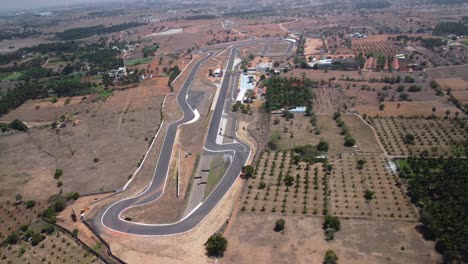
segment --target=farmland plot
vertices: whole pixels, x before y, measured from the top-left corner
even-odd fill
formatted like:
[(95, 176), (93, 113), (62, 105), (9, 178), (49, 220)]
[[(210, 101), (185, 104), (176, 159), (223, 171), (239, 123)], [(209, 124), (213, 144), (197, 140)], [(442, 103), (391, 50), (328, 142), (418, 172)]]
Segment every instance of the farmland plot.
[(452, 154), (455, 148), (462, 146), (468, 136), (468, 132), (465, 125), (466, 119), (459, 118), (457, 114), (454, 118), (448, 118), (444, 119), (440, 118), (435, 119), (415, 118), (369, 118), (369, 122), (376, 130), (378, 136), (384, 147), (389, 155), (404, 156), (414, 154), (418, 155), (424, 152), (433, 155), (442, 155), (446, 156)]
[(308, 165), (304, 162), (299, 162), (296, 166), (293, 162), (291, 152), (284, 151), (282, 152), (264, 152), (256, 166), (253, 178), (248, 182), (248, 189), (244, 193), (241, 202), (241, 211), (281, 213), (286, 213), (310, 215), (322, 215), (322, 210), (324, 207), (324, 201), (325, 193), (324, 188), (325, 182), (321, 164)]
[(356, 155), (348, 154), (333, 163), (333, 169), (330, 176), (330, 207), (329, 211), (334, 215), (346, 217), (354, 217), (416, 220), (416, 214), (410, 202), (405, 196), (405, 192), (401, 187), (401, 182), (396, 174), (396, 168), (394, 164), (383, 155), (365, 154), (358, 154)]

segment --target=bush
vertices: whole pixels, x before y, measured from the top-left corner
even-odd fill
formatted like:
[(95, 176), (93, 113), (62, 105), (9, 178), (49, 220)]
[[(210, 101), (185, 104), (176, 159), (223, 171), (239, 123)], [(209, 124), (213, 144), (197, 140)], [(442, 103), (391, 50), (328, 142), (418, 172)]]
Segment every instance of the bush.
[(17, 119), (13, 120), (10, 124), (10, 128), (20, 131), (27, 131), (28, 129), (28, 127), (21, 121)]
[(329, 150), (329, 146), (328, 142), (327, 142), (324, 140), (320, 140), (319, 144), (317, 146), (317, 150), (321, 151), (326, 152)]
[(340, 118), (341, 117), (341, 113), (339, 112), (335, 112), (333, 116), (333, 119), (336, 120)]
[(19, 235), (15, 232), (12, 233), (6, 238), (4, 242), (11, 245), (14, 244), (16, 244), (19, 240)]
[(29, 209), (35, 206), (35, 201), (33, 200), (28, 200), (26, 203), (26, 208)]
[(325, 255), (324, 259), (323, 264), (336, 264), (339, 258), (338, 258), (333, 250), (327, 250), (325, 254)]
[(289, 175), (285, 177), (284, 180), (286, 186), (292, 186), (294, 182), (294, 177), (293, 177)]
[(45, 239), (45, 235), (44, 237), (43, 235), (38, 233), (34, 233), (31, 237), (31, 245), (34, 246), (38, 245), (39, 243)]
[(404, 143), (409, 145), (413, 145), (415, 144), (414, 139), (415, 141), (415, 136), (412, 134), (409, 133), (405, 135), (403, 139)]
[(224, 252), (227, 248), (228, 243), (227, 239), (220, 234), (216, 233), (215, 232), (208, 240), (205, 244), (206, 254), (211, 257), (215, 257), (222, 256)]
[(262, 181), (259, 183), (259, 185), (258, 189), (264, 189), (266, 187), (266, 183)]
[(413, 85), (409, 87), (408, 91), (411, 92), (418, 92), (422, 90), (422, 87), (421, 86)]
[(279, 219), (275, 222), (274, 231), (276, 232), (280, 232), (280, 231), (284, 230), (285, 226), (285, 220), (283, 219)]
[(78, 229), (73, 229), (72, 232), (72, 234), (75, 238), (78, 234)]
[(61, 169), (56, 169), (54, 176), (55, 179), (59, 179), (62, 175), (63, 174), (63, 170)]
[(415, 79), (413, 77), (409, 76), (405, 76), (404, 81), (404, 82), (409, 83), (414, 83), (415, 81)]

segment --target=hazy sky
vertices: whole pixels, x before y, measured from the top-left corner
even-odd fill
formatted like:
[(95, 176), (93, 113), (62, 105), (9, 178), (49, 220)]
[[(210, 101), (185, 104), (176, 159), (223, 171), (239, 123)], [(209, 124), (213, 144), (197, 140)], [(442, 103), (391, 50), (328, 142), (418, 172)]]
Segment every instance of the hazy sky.
[(89, 3), (107, 1), (105, 0), (0, 0), (0, 11), (5, 11), (19, 9), (31, 9), (44, 7), (48, 7), (56, 5), (64, 6), (68, 4), (85, 3)]

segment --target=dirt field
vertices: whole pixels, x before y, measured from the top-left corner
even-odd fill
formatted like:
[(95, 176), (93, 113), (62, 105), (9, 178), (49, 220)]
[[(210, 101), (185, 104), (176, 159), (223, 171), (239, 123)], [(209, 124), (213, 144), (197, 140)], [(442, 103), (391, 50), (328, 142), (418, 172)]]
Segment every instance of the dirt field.
[(455, 77), (451, 78), (441, 78), (435, 79), (442, 89), (446, 90), (450, 89), (453, 91), (459, 91), (468, 90), (468, 83), (461, 78), (459, 77)]
[(287, 120), (279, 115), (272, 115), (270, 122), (270, 137), (274, 134), (280, 137), (277, 144), (279, 149), (290, 149), (295, 146), (310, 144), (313, 145), (317, 145), (321, 139), (326, 140), (330, 145), (329, 153), (334, 154), (340, 153), (344, 151), (352, 151), (352, 149), (343, 146), (343, 136), (339, 134), (341, 130), (337, 126), (331, 116), (321, 115), (317, 117), (317, 125), (313, 126), (310, 121), (310, 118), (303, 115), (295, 115), (294, 119)]
[(304, 45), (304, 54), (307, 58), (308, 55), (316, 55), (320, 54), (319, 50), (323, 48), (323, 43), (322, 39), (318, 38), (306, 38), (306, 41)]
[(461, 66), (444, 67), (429, 69), (426, 70), (427, 74), (433, 79), (438, 80), (436, 79), (455, 78), (460, 78), (464, 80), (466, 82), (468, 82), (468, 75), (467, 77), (466, 73), (468, 70), (468, 65), (459, 65)]
[(358, 146), (354, 149), (358, 152), (371, 153), (383, 153), (383, 152), (379, 145), (378, 140), (375, 136), (370, 126), (363, 122), (358, 116), (354, 115), (345, 115), (341, 117), (349, 129), (350, 134), (356, 139), (356, 146)]
[(452, 104), (446, 102), (446, 99), (441, 99), (441, 101), (424, 101), (402, 102), (384, 102), (385, 107), (384, 110), (379, 110), (379, 106), (375, 105), (359, 105), (355, 106), (355, 108), (359, 114), (363, 115), (365, 114), (373, 117), (378, 116), (383, 117), (402, 116), (406, 117), (423, 116), (430, 116), (432, 113), (432, 108), (435, 107), (436, 109), (435, 115), (440, 117), (445, 116), (445, 113), (448, 109), (451, 113), (462, 112)]
[[(221, 263), (322, 263), (325, 251), (330, 249), (334, 250), (339, 258), (339, 263), (418, 263), (423, 264), (440, 262), (440, 257), (433, 249), (433, 243), (425, 241), (415, 230), (415, 223), (394, 221), (350, 219), (341, 219), (342, 230), (337, 232), (333, 241), (327, 242), (323, 234), (321, 218), (312, 216), (291, 216), (271, 214), (249, 213), (241, 213), (232, 230), (227, 237), (229, 244)], [(286, 219), (285, 232), (278, 233), (273, 231), (274, 223), (279, 218)]]

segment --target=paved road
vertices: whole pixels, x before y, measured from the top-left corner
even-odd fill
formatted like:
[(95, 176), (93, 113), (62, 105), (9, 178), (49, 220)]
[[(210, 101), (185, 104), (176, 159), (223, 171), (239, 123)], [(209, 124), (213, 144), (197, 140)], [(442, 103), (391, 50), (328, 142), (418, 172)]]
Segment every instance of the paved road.
[[(177, 101), (184, 114), (182, 118), (168, 126), (153, 178), (151, 182), (144, 192), (137, 196), (121, 200), (103, 209), (94, 219), (94, 225), (99, 228), (104, 227), (119, 232), (137, 235), (152, 236), (160, 236), (184, 233), (196, 227), (218, 203), (233, 184), (239, 175), (242, 167), (246, 162), (250, 154), (250, 147), (234, 136), (235, 143), (218, 145), (216, 139), (222, 115), (226, 107), (228, 113), (232, 98), (227, 94), (231, 76), (230, 70), (234, 68), (234, 63), (238, 49), (259, 42), (258, 41), (244, 42), (231, 48), (227, 67), (206, 140), (204, 148), (210, 152), (223, 153), (231, 156), (231, 162), (224, 176), (214, 190), (198, 208), (178, 222), (170, 224), (146, 224), (127, 221), (121, 218), (121, 213), (130, 208), (147, 204), (153, 202), (161, 197), (164, 192), (170, 160), (172, 154), (175, 137), (178, 127), (190, 121), (195, 117), (193, 111), (186, 101), (189, 89), (202, 63), (215, 55), (213, 52), (209, 53), (202, 59), (195, 63), (177, 97)], [(294, 45), (289, 45), (286, 53), (291, 52)], [(235, 120), (234, 114), (228, 114), (227, 118)], [(233, 134), (235, 134), (235, 128), (233, 127)]]

